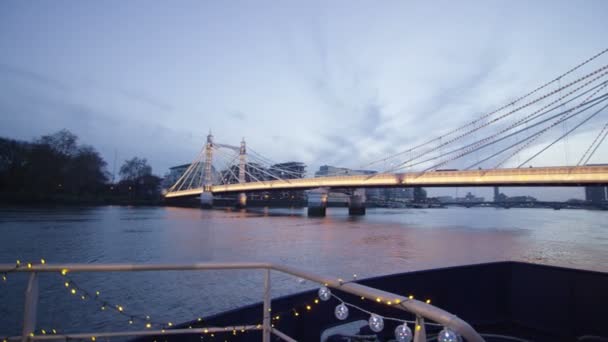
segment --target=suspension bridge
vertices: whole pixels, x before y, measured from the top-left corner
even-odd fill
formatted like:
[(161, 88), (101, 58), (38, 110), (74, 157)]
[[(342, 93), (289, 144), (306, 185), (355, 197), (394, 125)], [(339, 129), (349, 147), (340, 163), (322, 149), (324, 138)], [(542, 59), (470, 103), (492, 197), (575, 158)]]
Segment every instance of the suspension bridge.
[[(608, 182), (608, 164), (591, 163), (608, 135), (608, 53), (605, 49), (549, 81), (500, 107), (455, 128), (443, 131), (439, 126), (436, 136), (399, 152), (368, 163), (364, 167), (382, 169), (372, 174), (339, 174), (320, 177), (305, 177), (303, 163), (276, 163), (247, 147), (244, 138), (239, 146), (217, 143), (211, 134), (197, 156), (164, 196), (168, 199), (199, 196), (203, 205), (212, 205), (213, 195), (238, 194), (238, 203), (244, 207), (247, 200), (246, 193), (300, 190), (308, 190), (308, 213), (324, 215), (328, 191), (347, 191), (350, 195), (350, 212), (356, 214), (365, 213), (365, 188), (404, 187), (472, 187), (507, 186), (606, 186)], [(533, 165), (533, 160), (542, 163), (543, 156), (552, 156), (552, 161), (559, 154), (560, 146), (564, 153), (563, 165), (550, 167)], [(579, 155), (575, 161), (568, 139), (575, 136), (577, 144), (574, 148)], [(588, 140), (585, 147), (578, 142)]]

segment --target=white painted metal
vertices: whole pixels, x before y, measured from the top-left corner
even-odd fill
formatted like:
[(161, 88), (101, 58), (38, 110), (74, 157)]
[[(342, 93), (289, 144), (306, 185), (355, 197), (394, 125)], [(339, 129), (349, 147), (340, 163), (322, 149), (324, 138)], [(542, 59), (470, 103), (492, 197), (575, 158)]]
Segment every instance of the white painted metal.
[[(350, 282), (345, 283), (339, 278), (324, 276), (312, 273), (295, 268), (277, 264), (265, 263), (245, 263), (229, 262), (225, 263), (203, 263), (166, 265), (168, 264), (100, 264), (96, 265), (84, 264), (44, 265), (35, 265), (30, 268), (23, 267), (15, 269), (14, 265), (0, 264), (0, 272), (22, 272), (26, 273), (47, 272), (122, 272), (145, 271), (161, 271), (243, 269), (263, 269), (268, 272), (274, 270), (305, 279), (349, 293), (370, 299), (388, 303), (390, 301), (395, 308), (407, 311), (448, 327), (464, 337), (469, 342), (483, 342), (483, 338), (466, 322), (454, 315), (430, 304), (359, 284)], [(102, 334), (83, 334), (84, 337), (102, 336)], [(117, 332), (122, 337), (133, 332)], [(186, 329), (186, 333), (196, 331), (192, 329)], [(268, 286), (270, 289), (270, 280), (268, 274)], [(270, 308), (270, 301), (267, 306)]]

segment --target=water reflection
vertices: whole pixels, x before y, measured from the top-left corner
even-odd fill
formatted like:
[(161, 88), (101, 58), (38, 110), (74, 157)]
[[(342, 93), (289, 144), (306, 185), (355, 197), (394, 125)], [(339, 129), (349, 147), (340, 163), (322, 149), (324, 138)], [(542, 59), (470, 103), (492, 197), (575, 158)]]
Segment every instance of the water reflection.
[[(288, 264), (348, 279), (356, 273), (359, 278), (403, 271), (499, 260), (516, 260), (608, 271), (608, 212), (571, 210), (460, 208), (431, 210), (369, 209), (366, 216), (350, 218), (344, 208), (330, 208), (326, 218), (307, 218), (305, 208), (206, 211), (181, 208), (89, 207), (84, 208), (7, 208), (0, 210), (0, 262), (12, 263), (17, 259), (32, 261), (44, 258), (51, 262), (137, 262), (268, 261)], [(214, 271), (210, 272), (158, 272), (131, 274), (73, 274), (83, 287), (93, 291), (98, 289), (113, 302), (122, 303), (132, 312), (149, 313), (159, 319), (175, 322), (187, 320), (261, 300), (261, 273), (253, 271)], [(66, 293), (61, 276), (50, 274), (43, 277), (41, 285), (40, 325), (70, 331), (93, 329), (129, 329), (123, 316), (105, 312)], [(0, 289), (0, 333), (18, 333), (25, 280), (22, 275), (11, 275), (10, 281)], [(293, 278), (273, 276), (273, 296), (308, 289), (312, 284), (301, 285)]]

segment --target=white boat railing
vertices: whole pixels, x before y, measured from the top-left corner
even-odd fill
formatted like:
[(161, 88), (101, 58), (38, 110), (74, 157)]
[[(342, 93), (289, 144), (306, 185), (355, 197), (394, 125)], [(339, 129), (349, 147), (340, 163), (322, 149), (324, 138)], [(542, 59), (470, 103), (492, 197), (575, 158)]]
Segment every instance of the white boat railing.
[[(276, 271), (304, 279), (348, 293), (378, 302), (386, 303), (394, 307), (414, 314), (418, 323), (414, 332), (414, 342), (426, 341), (425, 319), (439, 324), (452, 330), (471, 342), (485, 341), (469, 324), (451, 313), (424, 302), (352, 282), (345, 282), (338, 278), (323, 276), (280, 264), (236, 262), (222, 263), (209, 263), (181, 264), (69, 264), (57, 265), (45, 264), (16, 267), (12, 265), (0, 264), (0, 273), (15, 272), (30, 273), (25, 295), (25, 302), (22, 335), (7, 338), (11, 341), (31, 342), (36, 341), (78, 339), (91, 339), (117, 337), (174, 335), (181, 334), (230, 332), (235, 328), (241, 330), (262, 330), (263, 342), (269, 342), (271, 333), (286, 341), (296, 341), (271, 325), (271, 271)], [(264, 271), (264, 287), (262, 324), (224, 327), (208, 327), (204, 328), (106, 332), (94, 332), (67, 334), (39, 335), (34, 334), (36, 330), (37, 308), (39, 294), (38, 287), (38, 274), (45, 272), (73, 273), (78, 272), (114, 272), (220, 270), (242, 270), (244, 269), (258, 269)]]

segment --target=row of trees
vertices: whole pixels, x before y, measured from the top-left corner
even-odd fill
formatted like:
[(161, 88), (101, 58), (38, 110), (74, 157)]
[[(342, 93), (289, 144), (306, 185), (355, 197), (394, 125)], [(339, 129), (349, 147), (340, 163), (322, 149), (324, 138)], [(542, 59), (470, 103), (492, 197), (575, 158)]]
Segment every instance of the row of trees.
[(0, 192), (6, 201), (12, 198), (28, 200), (49, 200), (61, 198), (111, 200), (112, 198), (137, 199), (154, 199), (159, 197), (160, 178), (152, 175), (152, 170), (145, 159), (135, 158), (125, 161), (120, 170), (121, 180), (115, 184), (110, 183), (110, 174), (106, 171), (107, 164), (96, 150), (91, 146), (78, 144), (78, 137), (66, 129), (53, 134), (43, 136), (30, 142), (0, 138)]

